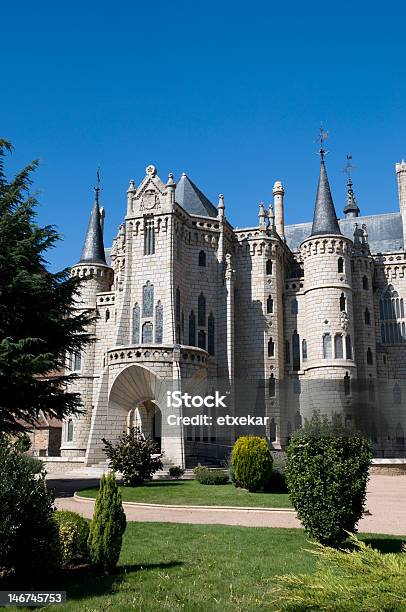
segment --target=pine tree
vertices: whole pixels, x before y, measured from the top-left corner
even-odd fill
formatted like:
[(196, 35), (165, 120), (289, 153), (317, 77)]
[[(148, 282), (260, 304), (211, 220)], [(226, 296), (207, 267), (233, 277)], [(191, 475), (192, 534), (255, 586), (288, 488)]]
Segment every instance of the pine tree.
[(111, 571), (116, 565), (118, 561), (122, 544), (122, 537), (126, 527), (126, 519), (122, 504), (122, 499), (113, 472), (102, 477), (98, 494), (96, 498), (95, 507), (88, 540), (90, 560), (94, 566), (107, 572)]
[(89, 313), (76, 313), (75, 306), (80, 280), (70, 276), (68, 268), (55, 274), (49, 271), (44, 256), (47, 250), (53, 247), (60, 237), (53, 226), (39, 227), (35, 222), (37, 199), (30, 194), (31, 175), (39, 163), (34, 161), (17, 174), (11, 182), (7, 180), (4, 170), (4, 156), (12, 151), (12, 146), (8, 141), (0, 139), (0, 390), (0, 432), (18, 432), (24, 428), (20, 421), (33, 423), (41, 410), (47, 416), (62, 417), (80, 411), (80, 395), (66, 392), (66, 385), (75, 375), (58, 375), (63, 369), (67, 353), (78, 351), (91, 340), (86, 330), (91, 318)]

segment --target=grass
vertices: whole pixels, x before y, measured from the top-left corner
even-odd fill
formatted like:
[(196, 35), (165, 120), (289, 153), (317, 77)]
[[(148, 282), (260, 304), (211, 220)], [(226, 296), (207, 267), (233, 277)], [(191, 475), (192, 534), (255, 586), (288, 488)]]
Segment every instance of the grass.
[[(203, 485), (194, 480), (180, 480), (178, 481), (152, 481), (138, 487), (120, 487), (123, 501), (180, 505), (195, 505), (249, 507), (269, 507), (280, 508), (291, 507), (288, 493), (252, 493), (238, 488), (231, 484), (221, 485)], [(95, 498), (99, 488), (80, 490), (79, 494), (86, 497)]]
[[(277, 605), (272, 602), (271, 590), (275, 585), (274, 577), (279, 574), (313, 572), (316, 567), (316, 558), (306, 551), (310, 546), (303, 531), (298, 529), (274, 529), (211, 525), (196, 525), (157, 523), (129, 523), (124, 536), (122, 553), (115, 573), (107, 576), (83, 570), (77, 570), (40, 588), (67, 590), (67, 603), (62, 606), (51, 606), (48, 610), (70, 612), (143, 611), (232, 612), (266, 610), (277, 610)], [(361, 538), (386, 552), (401, 550), (401, 537), (392, 536), (374, 536), (369, 535)], [(19, 585), (19, 591), (30, 585)]]

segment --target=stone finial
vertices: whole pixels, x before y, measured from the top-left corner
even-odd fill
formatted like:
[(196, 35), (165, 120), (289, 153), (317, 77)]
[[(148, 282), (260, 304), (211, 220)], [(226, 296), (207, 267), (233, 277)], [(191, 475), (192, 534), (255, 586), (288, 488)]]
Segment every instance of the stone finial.
[(175, 185), (175, 183), (173, 178), (173, 174), (171, 171), (168, 175), (168, 180), (166, 186), (171, 186)]
[(273, 195), (284, 195), (285, 191), (281, 181), (275, 181), (273, 188)]
[(259, 207), (259, 211), (258, 215), (259, 221), (259, 228), (263, 231), (267, 230), (266, 229), (266, 216), (265, 207), (263, 202), (260, 202)]
[(154, 177), (157, 173), (156, 167), (153, 165), (151, 164), (147, 166), (146, 171), (146, 175), (148, 175), (152, 177)]
[(359, 216), (360, 210), (356, 202), (356, 198), (354, 193), (352, 180), (350, 175), (348, 180), (347, 187), (346, 205), (344, 211), (346, 218), (357, 217)]
[(274, 208), (272, 204), (270, 202), (268, 215), (269, 221), (270, 228), (269, 226), (269, 228), (272, 233), (275, 233), (275, 217)]
[(224, 200), (224, 195), (220, 193), (219, 196), (218, 209), (225, 209)]
[(166, 185), (168, 191), (169, 203), (172, 208), (174, 207), (175, 203), (175, 191), (176, 185), (173, 178), (173, 173), (170, 172), (168, 175), (168, 179)]
[(131, 178), (129, 185), (128, 190), (127, 188), (127, 193), (135, 193), (136, 191), (135, 185), (135, 181), (132, 179)]

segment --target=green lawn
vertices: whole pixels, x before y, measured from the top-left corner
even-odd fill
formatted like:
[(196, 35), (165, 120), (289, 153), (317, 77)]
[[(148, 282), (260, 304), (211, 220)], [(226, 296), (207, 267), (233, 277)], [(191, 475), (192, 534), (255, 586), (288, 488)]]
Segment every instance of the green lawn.
[[(238, 488), (231, 484), (223, 485), (203, 485), (195, 480), (184, 480), (182, 481), (151, 481), (140, 487), (119, 487), (124, 501), (181, 505), (193, 505), (251, 507), (273, 507), (277, 508), (292, 507), (287, 493), (252, 493)], [(81, 495), (94, 498), (97, 493), (98, 489), (85, 489), (77, 492)]]
[[(67, 604), (48, 608), (54, 611), (73, 612), (78, 610), (89, 612), (122, 611), (133, 610), (145, 612), (165, 610), (169, 612), (183, 610), (190, 612), (229, 612), (265, 610), (276, 610), (277, 606), (272, 603), (271, 590), (274, 584), (273, 577), (279, 574), (314, 571), (315, 558), (303, 549), (311, 548), (302, 530), (254, 528), (213, 525), (195, 525), (160, 523), (129, 523), (125, 532), (122, 552), (116, 572), (112, 575), (106, 576), (82, 570), (40, 587), (55, 590), (62, 589), (67, 591)], [(400, 551), (401, 537), (363, 535), (364, 539), (385, 551)], [(19, 585), (20, 589), (24, 590), (24, 585)]]

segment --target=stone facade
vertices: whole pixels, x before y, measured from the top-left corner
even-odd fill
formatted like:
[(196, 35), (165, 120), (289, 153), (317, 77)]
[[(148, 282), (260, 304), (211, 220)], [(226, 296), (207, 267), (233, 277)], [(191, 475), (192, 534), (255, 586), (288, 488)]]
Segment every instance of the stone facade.
[[(249, 431), (238, 423), (225, 428), (218, 425), (214, 410), (197, 408), (192, 412), (212, 417), (212, 425), (171, 423), (189, 413), (184, 407), (167, 407), (167, 393), (176, 390), (204, 395), (219, 389), (227, 396), (227, 413), (239, 416), (249, 413), (268, 417), (254, 432), (267, 436), (274, 449), (283, 449), (293, 431), (316, 409), (329, 415), (338, 414), (349, 426), (363, 427), (371, 436), (377, 456), (406, 456), (405, 439), (406, 323), (403, 300), (406, 296), (406, 255), (403, 241), (397, 250), (380, 252), (379, 215), (368, 226), (360, 216), (350, 180), (346, 218), (337, 223), (323, 159), (313, 225), (284, 226), (284, 188), (279, 180), (273, 187), (274, 202), (267, 211), (261, 203), (256, 227), (235, 230), (226, 219), (223, 195), (216, 209), (185, 174), (176, 185), (171, 174), (165, 184), (151, 165), (139, 185), (129, 182), (126, 216), (105, 259), (102, 241), (102, 219), (97, 196), (80, 262), (71, 271), (84, 279), (78, 309), (91, 309), (98, 315), (91, 329), (97, 341), (81, 354), (70, 356), (70, 368), (79, 374), (72, 386), (82, 395), (84, 413), (63, 423), (61, 455), (94, 464), (104, 460), (102, 438), (113, 440), (134, 423), (160, 443), (167, 461), (181, 466), (224, 458), (237, 435)], [(390, 218), (400, 236), (406, 235), (406, 162), (395, 165), (399, 184), (400, 212)]]

